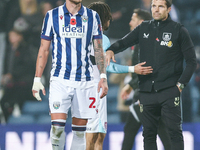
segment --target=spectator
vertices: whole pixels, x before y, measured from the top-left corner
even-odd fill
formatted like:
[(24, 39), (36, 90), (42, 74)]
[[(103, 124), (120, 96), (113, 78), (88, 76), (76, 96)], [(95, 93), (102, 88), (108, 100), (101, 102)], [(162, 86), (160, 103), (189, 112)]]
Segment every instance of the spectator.
[(40, 37), (41, 29), (43, 21), (43, 17), (42, 15), (39, 11), (39, 6), (37, 2), (37, 0), (19, 0), (21, 16), (28, 25), (28, 28), (24, 29), (24, 33), (25, 39), (28, 43), (29, 44), (35, 46), (38, 50), (40, 43)]
[(35, 66), (32, 64), (35, 64), (28, 46), (25, 42), (23, 36), (23, 34), (14, 29), (9, 32), (8, 38), (9, 40), (9, 44), (6, 50), (6, 53), (4, 74), (2, 78), (1, 83), (3, 87), (4, 92), (3, 96), (1, 100), (1, 107), (3, 111), (4, 116), (6, 123), (13, 110), (13, 108), (14, 104), (18, 104), (20, 108), (21, 109), (25, 101), (28, 100), (34, 99), (31, 92), (32, 84), (32, 80), (34, 76), (34, 70)]

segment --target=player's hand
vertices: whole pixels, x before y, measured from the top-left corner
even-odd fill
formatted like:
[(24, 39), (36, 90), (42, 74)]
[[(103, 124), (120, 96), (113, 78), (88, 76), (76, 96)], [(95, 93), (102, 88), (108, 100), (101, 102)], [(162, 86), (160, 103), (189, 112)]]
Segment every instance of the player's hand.
[(120, 95), (123, 100), (129, 99), (128, 98), (132, 90), (132, 87), (128, 84), (124, 86), (121, 91)]
[(106, 51), (106, 61), (107, 65), (110, 65), (110, 60), (112, 59), (113, 62), (116, 62), (114, 54), (114, 52), (110, 50)]
[(34, 80), (32, 88), (32, 92), (34, 97), (39, 101), (43, 101), (42, 100), (39, 94), (40, 90), (42, 90), (43, 95), (46, 95), (46, 92), (44, 87), (42, 83), (41, 82), (41, 78), (39, 77), (35, 77)]
[(143, 63), (140, 63), (136, 65), (135, 64), (134, 71), (136, 74), (144, 75), (147, 75), (153, 72), (153, 68), (151, 66), (143, 67), (144, 64), (146, 64), (146, 62), (141, 62)]
[(102, 98), (107, 95), (108, 89), (107, 79), (105, 78), (101, 78), (98, 85), (98, 92), (100, 92), (100, 88), (102, 88), (102, 92), (100, 96), (100, 98)]

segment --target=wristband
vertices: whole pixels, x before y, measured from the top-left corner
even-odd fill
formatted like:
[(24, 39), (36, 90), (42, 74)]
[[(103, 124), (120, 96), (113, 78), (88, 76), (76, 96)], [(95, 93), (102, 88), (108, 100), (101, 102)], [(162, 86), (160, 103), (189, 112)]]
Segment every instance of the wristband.
[(100, 76), (100, 78), (104, 78), (107, 79), (107, 77), (105, 73), (101, 73)]
[(41, 82), (41, 77), (34, 77), (34, 82)]
[(129, 66), (128, 68), (128, 72), (134, 73), (134, 66)]

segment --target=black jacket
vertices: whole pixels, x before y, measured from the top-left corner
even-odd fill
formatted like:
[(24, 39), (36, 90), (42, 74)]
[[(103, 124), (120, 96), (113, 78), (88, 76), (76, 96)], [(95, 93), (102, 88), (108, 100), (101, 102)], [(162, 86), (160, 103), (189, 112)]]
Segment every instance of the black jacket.
[[(139, 61), (142, 62), (146, 61), (146, 66), (153, 66), (153, 73), (148, 75), (139, 75), (139, 87), (141, 91), (151, 92), (153, 85), (155, 90), (157, 91), (173, 86), (178, 82), (182, 83), (186, 85), (189, 81), (192, 75), (196, 68), (196, 58), (193, 44), (187, 30), (180, 24), (176, 22), (172, 21), (169, 16), (168, 19), (164, 21), (159, 21), (153, 20), (149, 21), (145, 21), (124, 37), (113, 44), (111, 46), (108, 50), (112, 50), (115, 54), (120, 52), (124, 50), (128, 47), (132, 46), (139, 43), (140, 50), (139, 57)], [(184, 58), (186, 63), (185, 69), (183, 66)]]

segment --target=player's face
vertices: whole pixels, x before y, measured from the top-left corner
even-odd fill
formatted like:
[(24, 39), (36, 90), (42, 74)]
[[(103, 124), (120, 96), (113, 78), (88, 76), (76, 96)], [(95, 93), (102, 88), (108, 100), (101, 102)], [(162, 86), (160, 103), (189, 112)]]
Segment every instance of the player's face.
[(152, 0), (152, 4), (151, 9), (153, 18), (156, 20), (162, 20), (162, 21), (166, 20), (171, 9), (171, 7), (167, 8), (166, 1), (164, 0)]
[(138, 18), (138, 17), (136, 13), (133, 13), (132, 17), (129, 23), (130, 29), (131, 31), (140, 24), (141, 24), (142, 20)]
[(82, 3), (82, 0), (69, 0), (70, 2), (76, 4), (76, 5)]

